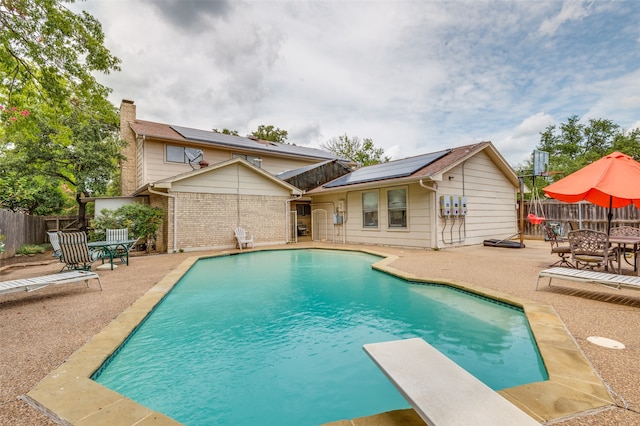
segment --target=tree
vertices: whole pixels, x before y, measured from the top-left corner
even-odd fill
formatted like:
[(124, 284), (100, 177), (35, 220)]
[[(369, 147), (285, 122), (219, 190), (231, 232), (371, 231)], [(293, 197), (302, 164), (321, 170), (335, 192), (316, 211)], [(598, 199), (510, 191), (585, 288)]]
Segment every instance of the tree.
[(18, 93), (26, 86), (32, 85), (43, 99), (47, 99), (53, 104), (67, 102), (72, 98), (84, 99), (98, 97), (106, 97), (109, 90), (97, 82), (93, 72), (107, 73), (119, 70), (120, 60), (111, 54), (103, 44), (104, 38), (101, 25), (94, 17), (87, 13), (75, 14), (65, 7), (63, 3), (71, 3), (75, 0), (32, 0), (28, 1), (0, 0), (0, 77), (3, 81), (1, 93), (0, 103), (19, 106), (13, 100), (14, 95)]
[(356, 136), (350, 138), (347, 134), (334, 138), (321, 145), (323, 149), (333, 153), (339, 157), (348, 159), (362, 166), (365, 166), (387, 162), (391, 159), (384, 155), (384, 149), (375, 147), (371, 138), (364, 138), (362, 141)]
[[(562, 123), (558, 126), (554, 125), (548, 126), (544, 131), (540, 133), (541, 137), (536, 149), (549, 152), (549, 169), (551, 173), (548, 179), (556, 181), (615, 151), (620, 151), (640, 161), (640, 127), (626, 132), (619, 126), (609, 119), (589, 119), (587, 124), (582, 123), (576, 114), (567, 119), (567, 123)], [(541, 190), (546, 184), (540, 184), (543, 178), (537, 178), (534, 188), (531, 172), (534, 168), (532, 159), (518, 167), (518, 173), (524, 176), (525, 184), (530, 188), (535, 190), (535, 195), (541, 197)]]
[(286, 130), (282, 130), (271, 125), (260, 125), (257, 130), (252, 132), (252, 135), (262, 140), (275, 142), (278, 143), (285, 143), (288, 137), (288, 133)]
[(119, 60), (103, 46), (104, 37), (100, 23), (85, 11), (76, 15), (63, 5), (74, 0), (0, 0), (0, 77), (4, 83), (0, 87), (0, 145), (0, 163), (17, 177), (29, 175), (46, 177), (50, 183), (70, 187), (75, 193), (81, 230), (84, 226), (85, 204), (81, 202), (83, 197), (104, 193), (120, 159), (122, 143), (118, 138), (118, 118), (115, 107), (107, 100), (109, 89), (99, 84), (94, 76), (96, 72), (108, 73), (119, 70)]
[(226, 128), (225, 128), (221, 131), (216, 128), (213, 128), (212, 131), (218, 133), (235, 136), (239, 136), (239, 134), (237, 130), (230, 130)]
[(635, 129), (627, 133), (611, 120), (607, 119), (589, 119), (587, 124), (580, 123), (580, 119), (576, 114), (567, 119), (567, 123), (561, 123), (558, 127), (554, 125), (549, 126), (541, 134), (541, 140), (536, 149), (548, 152), (550, 159), (549, 169), (553, 172), (552, 177), (554, 181), (574, 172), (612, 152), (618, 150), (640, 161), (640, 129)]
[(50, 215), (61, 214), (65, 208), (69, 206), (68, 199), (57, 182), (47, 179), (42, 176), (33, 176), (28, 174), (20, 176), (12, 172), (7, 173), (2, 173), (2, 179), (0, 179), (0, 208), (8, 210), (33, 215)]
[(31, 110), (31, 114), (23, 120), (5, 127), (2, 142), (3, 151), (0, 161), (7, 168), (6, 172), (22, 176), (44, 176), (50, 184), (56, 186), (64, 185), (73, 191), (75, 200), (78, 204), (78, 213), (80, 229), (85, 229), (85, 203), (81, 202), (84, 197), (100, 195), (105, 193), (113, 175), (118, 168), (118, 163), (123, 157), (121, 151), (124, 142), (119, 139), (115, 109), (99, 105), (95, 108), (72, 104), (52, 106), (40, 102)]

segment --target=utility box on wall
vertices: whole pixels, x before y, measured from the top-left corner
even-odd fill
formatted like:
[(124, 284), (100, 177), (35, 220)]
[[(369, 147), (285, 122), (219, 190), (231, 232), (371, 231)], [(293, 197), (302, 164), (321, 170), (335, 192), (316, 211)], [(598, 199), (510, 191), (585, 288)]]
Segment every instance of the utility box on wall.
[(440, 195), (440, 213), (442, 217), (461, 217), (467, 214), (467, 196), (449, 195)]
[(441, 215), (445, 217), (447, 217), (451, 215), (451, 196), (449, 195), (441, 195), (440, 198), (440, 207)]

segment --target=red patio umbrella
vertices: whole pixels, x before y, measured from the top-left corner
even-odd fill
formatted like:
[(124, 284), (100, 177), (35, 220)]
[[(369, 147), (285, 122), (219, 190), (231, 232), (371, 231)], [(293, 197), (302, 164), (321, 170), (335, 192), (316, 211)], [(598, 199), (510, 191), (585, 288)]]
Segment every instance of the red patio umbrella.
[(620, 152), (613, 152), (556, 182), (542, 189), (548, 196), (564, 202), (574, 203), (584, 200), (609, 209), (608, 220), (608, 230), (610, 230), (612, 216), (611, 209), (627, 206), (632, 203), (640, 209), (640, 163)]

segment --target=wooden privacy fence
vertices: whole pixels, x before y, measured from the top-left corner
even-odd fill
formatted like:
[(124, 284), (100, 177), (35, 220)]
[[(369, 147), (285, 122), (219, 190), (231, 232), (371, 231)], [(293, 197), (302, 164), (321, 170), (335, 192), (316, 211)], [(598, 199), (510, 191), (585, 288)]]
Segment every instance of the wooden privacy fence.
[(45, 242), (46, 233), (45, 230), (45, 218), (40, 216), (32, 216), (0, 209), (0, 234), (5, 235), (5, 252), (0, 255), (0, 259), (14, 256), (17, 250), (24, 244), (41, 244)]
[[(6, 210), (0, 210), (0, 234), (5, 235), (5, 252), (0, 255), (0, 259), (6, 258), (14, 256), (19, 248), (26, 244), (43, 244), (49, 242), (46, 232), (67, 231), (78, 231), (78, 216), (36, 216), (26, 215), (22, 213), (16, 213)], [(87, 217), (87, 221), (90, 221), (91, 217)]]
[[(590, 229), (605, 232), (607, 231), (607, 222), (608, 208), (603, 208), (587, 202), (571, 203), (565, 203), (555, 200), (545, 200), (536, 202), (536, 206), (532, 207), (529, 201), (524, 201), (524, 235), (534, 237), (544, 237), (544, 232), (540, 225), (534, 226), (526, 219), (527, 213), (532, 212), (540, 216), (544, 216), (546, 222), (555, 223), (562, 227), (565, 236), (568, 231), (568, 221), (574, 221), (582, 228)], [(625, 225), (636, 227), (640, 227), (640, 210), (632, 204), (622, 208), (612, 208), (613, 219), (611, 227)], [(537, 206), (538, 213), (535, 211)]]

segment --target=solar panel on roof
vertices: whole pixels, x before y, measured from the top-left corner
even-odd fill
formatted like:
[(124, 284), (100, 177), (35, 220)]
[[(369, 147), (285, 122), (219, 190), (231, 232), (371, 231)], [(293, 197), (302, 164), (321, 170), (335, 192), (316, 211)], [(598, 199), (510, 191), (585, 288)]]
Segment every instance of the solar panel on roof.
[(268, 151), (275, 153), (304, 156), (325, 159), (336, 159), (337, 157), (331, 153), (314, 148), (293, 145), (281, 143), (274, 143), (262, 144), (248, 138), (218, 133), (210, 131), (181, 127), (182, 126), (169, 126), (174, 130), (180, 134), (186, 139), (217, 144), (263, 152)]
[(329, 188), (376, 181), (409, 176), (451, 152), (451, 149), (422, 155), (375, 165), (364, 167), (353, 172), (329, 183), (324, 185), (325, 188)]

